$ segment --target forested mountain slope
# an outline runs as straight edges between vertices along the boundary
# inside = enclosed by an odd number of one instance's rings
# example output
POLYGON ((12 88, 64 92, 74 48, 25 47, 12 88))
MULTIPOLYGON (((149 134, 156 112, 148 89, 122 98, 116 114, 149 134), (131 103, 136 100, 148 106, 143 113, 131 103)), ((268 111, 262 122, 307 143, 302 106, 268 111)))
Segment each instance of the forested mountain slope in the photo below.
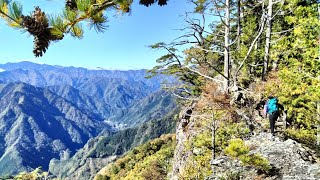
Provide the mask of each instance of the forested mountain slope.
POLYGON ((0 94, 0 126, 1 147, 0 170, 0 174, 9 174, 16 173, 23 170, 30 170, 39 166, 47 170, 49 162, 52 158, 58 158, 63 155, 63 152, 68 150, 73 153, 85 144, 89 138, 95 137, 103 130, 110 133, 113 132, 113 128, 103 121, 102 117, 86 108, 76 106, 69 101, 60 97, 47 89, 39 88, 23 83, 8 83, 2 90, 0 94))
POLYGON ((53 159, 50 163, 50 172, 62 179, 93 179, 97 172, 107 164, 111 162, 116 158, 120 156, 133 148, 146 142, 152 139, 160 137, 162 134, 171 133, 175 132, 175 127, 176 121, 173 116, 177 113, 177 110, 171 112, 163 117, 141 124, 134 128, 130 128, 125 130, 120 131, 110 136, 102 136, 94 138, 89 140, 88 143, 73 156, 71 158, 61 159, 62 160, 53 159))

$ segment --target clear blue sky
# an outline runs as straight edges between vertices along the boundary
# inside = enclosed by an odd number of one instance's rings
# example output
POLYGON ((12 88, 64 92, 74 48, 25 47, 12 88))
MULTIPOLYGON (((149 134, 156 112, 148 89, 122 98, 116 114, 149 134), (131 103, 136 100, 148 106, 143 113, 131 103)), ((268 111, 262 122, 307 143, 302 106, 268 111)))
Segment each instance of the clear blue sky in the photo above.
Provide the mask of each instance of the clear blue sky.
MULTIPOLYGON (((138 4, 138 0, 135 0, 131 15, 118 15, 113 11, 108 11, 109 23, 109 28, 104 34, 96 33, 94 29, 85 28, 84 38, 79 40, 69 36, 65 37, 62 41, 52 44, 45 55, 41 58, 35 58, 32 52, 33 46, 33 37, 26 33, 22 33, 5 25, 4 21, 0 18, 0 63, 22 61, 24 60, 54 65, 85 67, 103 67, 113 69, 133 69, 150 68, 155 65, 155 61, 161 54, 161 52, 150 50, 147 46, 161 41, 166 42, 170 42, 182 33, 176 29, 181 28, 183 24, 183 19, 184 12, 192 10, 192 5, 186 0, 169 0, 168 5, 162 7, 155 5, 147 8, 138 4)), ((48 14, 56 14, 62 11, 64 4, 64 0, 22 0, 24 14, 27 14, 33 10, 35 5, 39 6, 48 14)))

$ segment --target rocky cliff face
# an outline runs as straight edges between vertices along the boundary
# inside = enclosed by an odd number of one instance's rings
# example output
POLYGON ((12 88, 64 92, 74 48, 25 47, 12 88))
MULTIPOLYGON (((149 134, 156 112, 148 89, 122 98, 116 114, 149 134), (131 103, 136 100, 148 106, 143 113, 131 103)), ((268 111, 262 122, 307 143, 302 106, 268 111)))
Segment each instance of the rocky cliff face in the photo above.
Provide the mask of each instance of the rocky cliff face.
MULTIPOLYGON (((173 167, 172 173, 169 174, 170 179, 174 180, 178 180, 180 175, 184 170, 186 163, 189 160, 187 159, 193 155, 193 154, 192 150, 186 148, 186 143, 193 137, 198 133, 194 128, 194 118, 186 117, 185 115, 190 107, 189 107, 180 112, 180 119, 177 124, 176 129, 176 136, 177 144, 174 152, 173 163, 172 161, 173 167)), ((191 111, 189 111, 188 114, 191 114, 191 111)))

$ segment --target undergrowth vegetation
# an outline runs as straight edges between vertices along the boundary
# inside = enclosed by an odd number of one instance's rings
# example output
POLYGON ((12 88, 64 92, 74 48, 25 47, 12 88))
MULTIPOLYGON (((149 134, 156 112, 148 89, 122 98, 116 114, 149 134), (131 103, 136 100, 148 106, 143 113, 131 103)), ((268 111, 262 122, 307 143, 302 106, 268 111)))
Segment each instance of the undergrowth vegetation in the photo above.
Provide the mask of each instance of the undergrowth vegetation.
POLYGON ((236 138, 238 139, 231 139, 229 143, 228 147, 226 147, 224 151, 225 151, 226 155, 230 156, 234 158, 238 158, 245 166, 252 166, 260 170, 269 171, 271 168, 269 161, 265 158, 258 154, 249 154, 250 150, 250 147, 246 145, 242 139, 236 138))

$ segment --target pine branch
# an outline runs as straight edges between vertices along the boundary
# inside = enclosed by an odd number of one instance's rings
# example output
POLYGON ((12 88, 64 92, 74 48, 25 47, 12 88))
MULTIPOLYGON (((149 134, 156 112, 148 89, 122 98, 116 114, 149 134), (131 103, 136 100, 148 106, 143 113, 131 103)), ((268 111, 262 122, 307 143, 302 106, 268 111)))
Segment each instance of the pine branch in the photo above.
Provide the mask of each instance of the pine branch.
POLYGON ((116 5, 116 1, 112 0, 107 0, 102 3, 100 4, 95 4, 92 6, 97 7, 95 11, 93 12, 97 13, 102 11, 103 10, 104 10, 109 7, 114 6, 116 5))
POLYGON ((15 23, 19 24, 20 23, 13 18, 7 14, 0 10, 0 14, 1 14, 11 21, 15 22, 15 23))
MULTIPOLYGON (((94 4, 90 6, 94 7, 92 9, 88 8, 86 12, 80 16, 75 18, 75 19, 64 25, 67 27, 63 32, 64 33, 68 33, 80 22, 85 20, 90 19, 95 15, 101 12, 110 7, 118 5, 116 0, 107 0, 100 4, 94 4)), ((12 17, 8 14, 1 10, 0 9, 0 14, 3 16, 6 21, 11 21, 15 23, 20 25, 20 22, 16 19, 12 17)), ((17 4, 13 3, 13 11, 15 7, 16 9, 17 4)), ((63 29, 59 28, 57 29, 61 30, 63 29)))
POLYGON ((93 16, 91 15, 95 15, 108 8, 113 6, 117 5, 115 1, 111 0, 107 0, 100 4, 93 4, 93 7, 96 8, 91 11, 93 12, 88 11, 84 14, 77 18, 73 21, 69 22, 66 26, 66 27, 70 27, 65 31, 65 33, 69 33, 72 28, 78 23, 84 20, 89 19, 93 16))
MULTIPOLYGON (((33 50, 38 54, 35 56, 41 56, 45 52, 49 45, 50 41, 54 41, 63 39, 64 34, 70 33, 72 36, 80 38, 82 37, 83 33, 80 22, 88 20, 97 32, 102 32, 108 27, 104 24, 107 22, 107 18, 102 14, 105 10, 110 8, 114 8, 125 13, 128 13, 133 0, 105 0, 100 3, 93 4, 94 2, 90 0, 73 0, 72 8, 67 2, 65 10, 62 16, 56 16, 55 18, 48 16, 43 12, 39 16, 39 17, 35 17, 34 14, 30 16, 23 16, 22 11, 22 7, 20 3, 12 2, 5 0, 0 0, 0 17, 7 21, 10 26, 23 29, 27 29, 29 33, 33 35, 35 39, 37 49, 33 50), (40 17, 46 20, 39 20, 40 17), (48 18, 50 23, 47 22, 48 18)), ((167 0, 158 0, 158 5, 165 5, 167 0)), ((34 12, 38 10, 36 9, 34 12)))
POLYGON ((99 32, 104 32, 108 27, 109 26, 105 25, 106 21, 107 23, 108 21, 107 17, 102 14, 104 13, 100 13, 96 15, 91 18, 92 21, 91 24, 90 28, 94 27, 92 28, 94 28, 96 32, 101 33, 99 32))
POLYGON ((17 27, 21 28, 20 25, 20 17, 22 14, 22 8, 21 4, 16 2, 12 2, 10 6, 9 3, 9 2, 5 0, 0 0, 0 17, 2 17, 6 22, 7 20, 8 25, 13 27, 17 27))

